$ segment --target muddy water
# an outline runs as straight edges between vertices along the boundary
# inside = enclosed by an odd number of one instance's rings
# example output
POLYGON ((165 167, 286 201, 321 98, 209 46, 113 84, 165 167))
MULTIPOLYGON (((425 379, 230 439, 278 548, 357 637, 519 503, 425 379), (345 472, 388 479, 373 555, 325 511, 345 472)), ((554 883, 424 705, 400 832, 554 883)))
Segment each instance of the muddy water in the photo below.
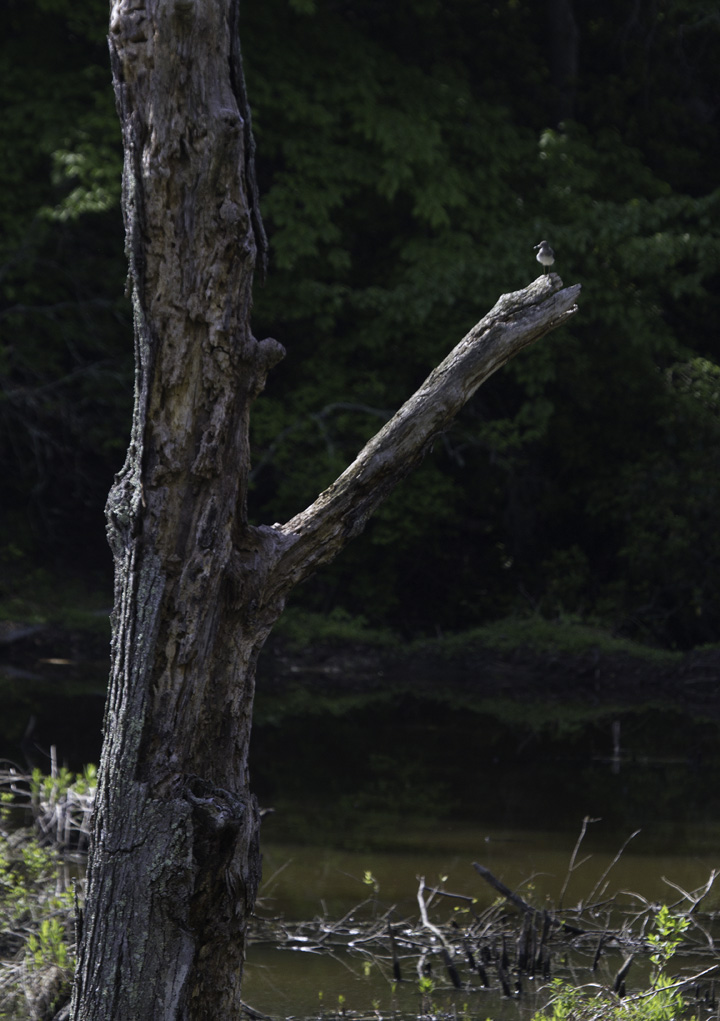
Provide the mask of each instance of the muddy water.
MULTIPOLYGON (((469 711, 440 700, 430 704, 406 695, 330 717, 309 712, 256 730, 252 770, 262 805, 277 810, 263 821, 262 842, 266 882, 261 891, 260 914, 288 919, 342 918, 374 890, 363 881, 370 872, 378 887, 369 910, 382 914, 394 905, 393 919, 418 919, 418 879, 478 898, 480 907, 491 904, 495 894, 471 868, 475 860, 538 906, 557 905, 564 886, 566 908, 586 900, 629 836, 639 829, 593 898, 617 894, 622 905, 643 907, 643 900, 674 905, 683 899, 677 887, 690 891, 705 885, 712 869, 720 869, 720 742, 717 722, 690 719, 656 706, 624 713, 612 710, 590 713, 559 707, 539 722, 535 707, 469 711), (570 878, 567 870, 585 816, 592 818, 570 878)), ((472 985, 472 977, 465 968, 463 990, 451 989, 442 963, 434 962, 432 1003, 422 1002, 414 962, 405 967, 400 984, 371 956, 341 954, 331 957, 256 942, 249 953, 244 993, 250 1005, 272 1016, 307 1016, 352 1010, 367 1014, 397 1011, 414 1016, 429 1010, 496 1019, 527 1018, 543 1001, 533 982, 526 983, 520 1002, 472 985)), ((595 976, 576 963, 579 981, 611 979, 621 960, 610 954, 595 976)), ((720 886, 706 901, 706 909, 720 910, 720 886)), ((439 904, 437 921, 448 921, 448 907, 439 904)), ((633 981, 643 982, 642 967, 635 967, 633 981)))
MULTIPOLYGON (((556 720, 535 728, 531 710, 508 722, 507 717, 421 704, 405 699, 380 711, 370 706, 333 719, 309 715, 258 729, 253 766, 262 804, 276 809, 263 820, 264 884, 259 911, 264 917, 341 919, 371 893, 374 899, 356 914, 358 919, 394 908, 393 918, 418 920, 418 877, 489 905, 496 895, 471 868, 476 860, 537 906, 556 905, 565 885, 564 905, 615 895, 624 906, 682 902, 682 893, 704 886, 712 869, 720 869, 720 741, 716 722, 689 719, 656 707, 624 714, 610 711, 571 725, 558 707, 556 720), (569 864, 585 815, 592 819, 570 876, 569 864), (639 829, 599 889, 594 889, 625 841, 639 829), (370 872, 378 890, 362 881, 370 872)), ((404 969, 402 983, 394 983, 387 966, 364 954, 330 956, 258 943, 250 948, 244 991, 247 1003, 272 1016, 308 1016, 353 1010, 365 1013, 443 1011, 497 1019, 526 1018, 543 999, 531 981, 518 1001, 473 986, 465 968, 463 990, 452 990, 441 962, 435 961, 431 1003, 422 1001, 413 962, 404 969)), ((610 980, 621 959, 610 954, 596 976, 577 965, 579 981, 610 980)), ((720 883, 704 904, 707 910, 720 910, 720 883)), ((437 921, 448 921, 450 908, 441 901, 437 921)), ((635 967, 633 981, 643 983, 642 967, 635 967)))
MULTIPOLYGON (((446 889, 490 903, 495 895, 471 868, 476 860, 539 906, 557 902, 584 816, 593 818, 578 859, 564 897, 567 906, 587 897, 630 833, 640 830, 609 874, 607 892, 672 904, 705 882, 711 869, 720 867, 720 727, 717 720, 691 717, 658 705, 629 709, 575 705, 529 706, 518 703, 457 704, 439 682, 436 699, 418 698, 406 692, 345 702, 303 694, 292 705, 258 700, 250 768, 262 807, 275 809, 263 821, 264 878, 259 914, 290 920, 344 917, 372 892, 372 902, 359 912, 381 914, 394 905, 394 920, 418 919, 418 876, 433 884, 445 878, 446 889)), ((308 1017, 354 1010, 375 1016, 395 1010, 414 1016, 430 1009, 497 1019, 526 1018, 535 1003, 533 983, 527 983, 521 1002, 469 987, 453 992, 442 967, 435 969, 431 1001, 422 1003, 412 963, 404 966, 403 981, 394 985, 386 967, 364 954, 327 956, 255 942, 250 950, 243 993, 247 1003, 274 1017, 308 1017)), ((63 685, 59 681, 7 674, 2 684, 4 710, 0 724, 0 753, 47 769, 47 749, 57 744, 59 760, 77 768, 99 756, 104 672, 63 685)), ((720 912, 717 891, 705 905, 720 912)))
MULTIPOLYGON (((399 926, 405 918, 418 925, 418 876, 431 885, 443 883, 447 891, 476 897, 478 910, 490 905, 497 895, 471 868, 475 859, 537 906, 556 905, 566 880, 564 903, 569 908, 588 897, 609 867, 610 871, 593 899, 616 894, 619 905, 643 907, 642 897, 661 904, 682 901, 677 885, 690 892, 704 885, 712 869, 720 866, 720 854, 707 848, 720 846, 720 826, 701 827, 692 835, 698 844, 694 853, 649 853, 640 832, 610 869, 616 854, 602 848, 607 836, 599 822, 590 827, 568 882, 568 867, 578 834, 506 829, 449 822, 433 827, 417 820, 386 819, 389 846, 401 828, 405 845, 408 839, 418 842, 416 851, 356 851, 272 842, 272 823, 267 824, 264 845, 265 878, 258 913, 264 917, 303 919, 321 916, 332 922, 350 914, 359 921, 381 915, 394 905, 393 917, 399 926), (376 882, 372 888, 364 881, 368 870, 376 882)), ((400 984, 394 982, 387 963, 376 962, 371 954, 317 955, 302 946, 284 950, 268 943, 256 943, 250 948, 244 990, 246 1002, 273 1017, 310 1016, 342 1008, 363 1013, 398 1011, 416 1016, 423 1008, 414 960, 406 962, 400 984)), ((465 989, 453 990, 438 956, 434 963, 435 988, 431 998, 438 1010, 502 1019, 527 1016, 542 1002, 541 983, 525 982, 521 1000, 507 1000, 494 991, 483 990, 460 962, 465 989)), ((618 954, 604 959, 600 974, 591 975, 588 962, 575 966, 580 980, 610 979, 620 962, 618 954)), ((434 898, 435 920, 447 922, 457 901, 434 898)), ((720 910, 720 882, 704 904, 708 910, 720 910)), ((642 971, 636 970, 634 979, 642 981, 642 971)))

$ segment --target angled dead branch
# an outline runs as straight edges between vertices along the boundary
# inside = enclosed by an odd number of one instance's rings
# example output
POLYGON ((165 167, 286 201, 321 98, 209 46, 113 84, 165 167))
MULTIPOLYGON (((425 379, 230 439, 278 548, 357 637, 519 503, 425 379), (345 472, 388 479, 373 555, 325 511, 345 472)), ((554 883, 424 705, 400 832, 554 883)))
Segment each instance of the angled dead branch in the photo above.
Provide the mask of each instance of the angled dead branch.
POLYGON ((569 320, 576 313, 580 284, 565 288, 557 273, 540 277, 524 290, 502 295, 492 310, 472 328, 453 350, 431 373, 419 389, 366 445, 342 475, 307 508, 285 524, 272 527, 278 555, 271 577, 271 588, 276 598, 313 572, 320 565, 333 559, 350 539, 361 532, 372 513, 406 475, 422 460, 438 435, 445 431, 476 390, 496 371, 520 351, 569 320))

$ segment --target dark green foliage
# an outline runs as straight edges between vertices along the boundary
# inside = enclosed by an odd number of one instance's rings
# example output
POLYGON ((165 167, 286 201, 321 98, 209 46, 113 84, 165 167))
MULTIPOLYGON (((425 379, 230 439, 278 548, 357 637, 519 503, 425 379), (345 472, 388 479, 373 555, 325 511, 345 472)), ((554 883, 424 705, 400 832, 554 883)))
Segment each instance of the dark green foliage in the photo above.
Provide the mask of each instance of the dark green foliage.
MULTIPOLYGON (((717 639, 720 544, 714 522, 718 449, 717 383, 720 246, 715 61, 719 27, 711 4, 673 0, 657 5, 573 5, 579 49, 544 5, 519 0, 496 4, 416 0, 390 5, 374 0, 253 0, 243 5, 243 47, 259 157, 258 173, 272 254, 268 282, 256 289, 255 332, 275 335, 289 350, 254 412, 254 513, 258 521, 285 520, 315 498, 503 291, 524 287, 539 272, 531 246, 549 237, 564 281, 583 283, 581 310, 572 327, 524 353, 485 386, 424 464, 384 506, 365 534, 297 596, 306 605, 326 613, 336 608, 413 633, 470 626, 524 608, 598 618, 623 633, 673 646, 717 639)), ((73 5, 67 0, 14 0, 1 56, 7 115, 2 125, 2 374, 3 471, 11 479, 1 541, 35 547, 45 557, 94 523, 100 548, 103 494, 121 459, 131 398, 131 328, 122 295, 123 255, 117 200, 119 149, 102 39, 106 2, 73 5)))
POLYGON ((114 471, 121 465, 129 420, 132 362, 129 312, 123 296, 124 264, 119 197, 120 147, 104 41, 107 12, 103 1, 79 6, 67 0, 15 0, 7 5, 0 55, 0 104, 5 112, 0 122, 0 375, 0 461, 4 481, 0 543, 67 565, 80 557, 86 566, 110 562, 105 549, 102 507, 114 471))

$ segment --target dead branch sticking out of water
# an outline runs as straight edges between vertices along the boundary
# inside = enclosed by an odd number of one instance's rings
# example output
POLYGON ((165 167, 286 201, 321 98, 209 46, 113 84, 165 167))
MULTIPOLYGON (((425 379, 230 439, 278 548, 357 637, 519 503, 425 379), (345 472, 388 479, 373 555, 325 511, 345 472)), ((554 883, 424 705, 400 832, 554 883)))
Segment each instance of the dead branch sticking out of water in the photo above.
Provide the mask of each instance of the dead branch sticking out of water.
MULTIPOLYGON (((574 910, 536 906, 505 885, 484 866, 474 862, 475 872, 501 896, 492 905, 480 911, 475 896, 427 886, 419 876, 417 895, 419 918, 396 919, 394 906, 378 917, 365 918, 369 904, 376 911, 378 900, 364 901, 336 924, 324 917, 302 922, 257 918, 251 931, 251 943, 272 942, 276 947, 371 962, 390 983, 402 981, 420 982, 432 974, 434 984, 470 992, 495 988, 509 998, 521 996, 524 982, 546 982, 557 973, 576 981, 581 972, 597 973, 601 986, 622 997, 631 960, 654 952, 646 933, 660 906, 638 896, 643 908, 617 894, 596 903, 581 903, 574 910), (449 902, 454 902, 449 918, 446 910, 449 902)), ((720 967, 716 948, 718 913, 701 914, 697 907, 708 894, 717 875, 714 870, 702 888, 691 892, 681 890, 684 899, 673 907, 674 913, 689 921, 676 957, 692 955, 695 967, 699 958, 710 959, 700 973, 677 978, 678 989, 696 986, 698 999, 706 989, 699 982, 720 967)))
MULTIPOLYGON (((528 916, 536 914, 538 909, 528 903, 516 893, 512 891, 499 880, 485 867, 473 861, 473 867, 493 888, 528 916)), ((586 935, 588 931, 573 925, 553 915, 549 915, 545 912, 550 924, 555 927, 562 928, 566 932, 573 935, 586 935)))
MULTIPOLYGON (((482 911, 474 894, 427 886, 420 877, 417 894, 419 918, 397 919, 395 906, 378 915, 377 895, 366 899, 335 923, 324 916, 302 922, 256 917, 250 931, 251 943, 269 942, 279 948, 332 956, 346 964, 354 958, 375 964, 390 984, 406 981, 412 972, 439 985, 444 981, 447 988, 469 992, 496 989, 508 997, 521 996, 524 980, 545 982, 557 973, 571 974, 574 982, 584 969, 593 974, 604 966, 601 985, 623 996, 630 961, 654 951, 646 935, 661 905, 627 890, 606 898, 608 875, 637 831, 627 838, 586 899, 570 910, 561 906, 590 820, 586 818, 572 854, 557 908, 535 905, 507 886, 486 867, 475 861, 472 868, 500 897, 482 911), (442 910, 452 903, 450 915, 442 910)), ((88 844, 95 787, 89 775, 76 778, 58 766, 53 755, 51 776, 29 775, 10 762, 0 762, 0 793, 13 796, 7 811, 29 810, 43 845, 59 852, 64 860, 82 858, 88 844)), ((717 947, 719 913, 699 911, 720 872, 713 869, 705 885, 692 892, 662 877, 681 897, 668 906, 672 914, 689 922, 676 955, 709 960, 702 971, 677 977, 670 989, 693 989, 696 1003, 715 1003, 714 982, 707 981, 720 967, 717 947)), ((10 844, 22 842, 22 832, 15 829, 6 838, 10 844)), ((6 946, 6 955, 18 952, 19 938, 6 946)), ((649 994, 637 993, 627 996, 628 1002, 649 994)))

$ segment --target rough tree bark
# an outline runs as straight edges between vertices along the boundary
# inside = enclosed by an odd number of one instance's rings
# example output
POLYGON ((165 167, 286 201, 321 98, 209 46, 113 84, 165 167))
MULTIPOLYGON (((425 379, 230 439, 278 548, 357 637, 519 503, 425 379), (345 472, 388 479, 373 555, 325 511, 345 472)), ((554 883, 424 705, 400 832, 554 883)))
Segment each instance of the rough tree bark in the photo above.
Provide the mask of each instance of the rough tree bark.
POLYGON ((260 877, 257 807, 249 789, 247 766, 256 660, 291 588, 343 547, 486 378, 517 352, 572 316, 579 287, 564 289, 557 275, 543 276, 525 290, 501 298, 331 487, 286 525, 251 527, 246 512, 249 410, 283 349, 274 339, 257 341, 250 331, 251 281, 265 247, 253 176, 253 146, 238 43, 238 0, 112 0, 109 44, 125 153, 123 200, 135 321, 136 389, 132 433, 127 459, 108 497, 107 520, 116 573, 111 672, 85 913, 72 1006, 74 1021, 228 1021, 238 1017, 246 924, 260 877))

